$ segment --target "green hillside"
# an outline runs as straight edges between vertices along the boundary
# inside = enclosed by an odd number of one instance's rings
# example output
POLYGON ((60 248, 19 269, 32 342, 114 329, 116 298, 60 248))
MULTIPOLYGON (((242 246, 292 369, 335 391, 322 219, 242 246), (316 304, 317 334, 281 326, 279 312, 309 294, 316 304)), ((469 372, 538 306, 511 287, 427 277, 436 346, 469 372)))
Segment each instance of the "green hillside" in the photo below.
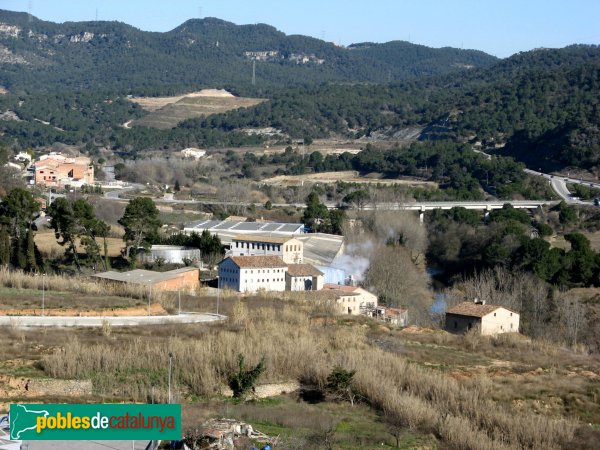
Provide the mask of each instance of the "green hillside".
POLYGON ((385 52, 375 53, 353 48, 344 48, 313 38, 298 35, 288 36, 267 25, 237 25, 214 18, 190 20, 169 32, 163 33, 144 32, 120 22, 69 22, 58 24, 31 18, 26 14, 0 10, 0 21, 6 30, 0 33, 0 48, 6 49, 0 56, 0 84, 14 92, 60 89, 96 89, 150 95, 165 95, 204 87, 251 86, 252 62, 256 60, 256 84, 262 88, 334 81, 380 82, 459 71, 465 67, 482 67, 494 63, 496 58, 481 52, 446 48, 435 49, 404 43, 388 43, 385 48, 393 48, 394 58, 389 58, 385 52), (270 52, 266 57, 251 52, 270 52))

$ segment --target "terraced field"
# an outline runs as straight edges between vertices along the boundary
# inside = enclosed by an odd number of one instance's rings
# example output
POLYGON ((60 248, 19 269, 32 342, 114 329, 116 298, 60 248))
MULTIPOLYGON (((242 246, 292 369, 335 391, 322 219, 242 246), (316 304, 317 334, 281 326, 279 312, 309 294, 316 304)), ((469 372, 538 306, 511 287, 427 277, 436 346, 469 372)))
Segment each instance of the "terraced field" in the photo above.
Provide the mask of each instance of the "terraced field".
POLYGON ((236 97, 229 95, 217 95, 211 96, 210 93, 175 97, 164 97, 152 99, 148 98, 144 99, 132 99, 150 112, 150 114, 138 120, 132 122, 127 126, 143 126, 161 129, 167 129, 175 127, 180 122, 188 119, 221 113, 241 108, 254 106, 266 100, 254 98, 236 97))

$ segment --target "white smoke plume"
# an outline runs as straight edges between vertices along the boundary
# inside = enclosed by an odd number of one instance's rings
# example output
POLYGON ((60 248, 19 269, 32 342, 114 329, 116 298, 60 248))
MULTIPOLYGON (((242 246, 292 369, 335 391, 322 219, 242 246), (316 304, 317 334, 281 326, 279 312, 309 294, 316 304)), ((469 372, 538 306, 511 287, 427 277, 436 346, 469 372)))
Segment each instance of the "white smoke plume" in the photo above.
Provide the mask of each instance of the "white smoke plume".
POLYGON ((325 283, 344 284, 345 280, 350 276, 356 281, 360 282, 364 280, 365 273, 369 267, 371 256, 376 246, 370 240, 366 240, 360 243, 346 245, 341 253, 334 259, 329 267, 319 267, 325 274, 325 283))

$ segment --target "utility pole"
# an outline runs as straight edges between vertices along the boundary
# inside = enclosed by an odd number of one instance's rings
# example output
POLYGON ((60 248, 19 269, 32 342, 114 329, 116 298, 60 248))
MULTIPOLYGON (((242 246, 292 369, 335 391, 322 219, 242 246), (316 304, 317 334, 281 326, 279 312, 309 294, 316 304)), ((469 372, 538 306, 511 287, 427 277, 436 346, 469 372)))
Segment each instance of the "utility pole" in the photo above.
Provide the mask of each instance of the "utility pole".
POLYGON ((168 403, 171 404, 172 402, 171 387, 172 367, 172 359, 173 355, 170 351, 168 355, 169 357, 169 363, 168 382, 168 403))
POLYGON ((179 289, 178 292, 178 315, 181 315, 181 293, 179 289))
POLYGON ((151 301, 152 291, 152 285, 149 285, 148 303, 148 310, 147 315, 150 316, 151 301))
POLYGON ((255 71, 256 67, 256 60, 253 60, 252 75, 252 85, 255 86, 256 82, 256 75, 255 71))
POLYGON ((218 276, 218 290, 217 303, 216 314, 219 315, 219 311, 220 295, 220 276, 218 276))
POLYGON ((45 314, 45 273, 42 273, 42 316, 46 315, 45 314))

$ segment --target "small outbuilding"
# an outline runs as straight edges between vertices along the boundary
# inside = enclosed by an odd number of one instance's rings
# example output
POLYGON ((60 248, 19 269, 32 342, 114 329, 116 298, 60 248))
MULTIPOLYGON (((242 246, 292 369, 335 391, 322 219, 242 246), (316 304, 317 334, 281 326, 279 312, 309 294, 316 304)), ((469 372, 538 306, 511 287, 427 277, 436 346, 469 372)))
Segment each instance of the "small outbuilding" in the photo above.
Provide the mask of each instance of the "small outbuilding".
POLYGON ((141 250, 141 260, 144 262, 149 262, 151 263, 159 261, 171 264, 186 264, 187 262, 198 263, 201 258, 201 253, 198 248, 170 245, 152 245, 149 251, 141 250))
POLYGON ((464 333, 474 328, 478 329, 482 335, 492 335, 519 331, 519 321, 520 317, 518 313, 507 308, 501 306, 486 304, 486 302, 477 300, 470 302, 463 302, 454 306, 447 310, 445 324, 446 331, 453 333, 464 333))
POLYGON ((138 269, 126 272, 120 272, 110 271, 96 274, 92 277, 112 283, 120 283, 146 286, 150 289, 164 291, 176 291, 180 290, 192 292, 196 290, 199 286, 199 269, 187 267, 165 272, 158 272, 138 269))
POLYGON ((288 264, 288 269, 286 273, 286 291, 314 291, 323 289, 324 273, 309 264, 288 264))

